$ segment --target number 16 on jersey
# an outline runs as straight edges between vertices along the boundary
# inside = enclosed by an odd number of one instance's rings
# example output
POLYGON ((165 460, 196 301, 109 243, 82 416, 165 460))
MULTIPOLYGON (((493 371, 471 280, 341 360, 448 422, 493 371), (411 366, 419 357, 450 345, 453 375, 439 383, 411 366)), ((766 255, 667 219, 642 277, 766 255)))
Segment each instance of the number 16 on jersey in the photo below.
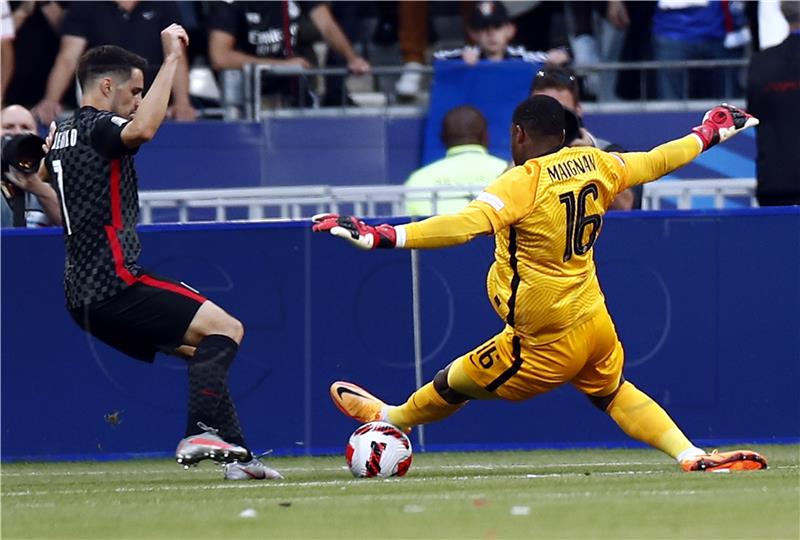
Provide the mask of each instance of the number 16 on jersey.
POLYGON ((590 183, 581 189, 577 196, 572 192, 566 192, 559 195, 560 202, 565 205, 566 215, 566 240, 563 261, 567 262, 575 255, 583 255, 589 251, 595 242, 602 224, 602 217, 599 213, 586 215, 587 198, 591 195, 595 201, 598 197, 598 189, 596 184, 590 183), (587 236, 587 227, 590 229, 587 236))

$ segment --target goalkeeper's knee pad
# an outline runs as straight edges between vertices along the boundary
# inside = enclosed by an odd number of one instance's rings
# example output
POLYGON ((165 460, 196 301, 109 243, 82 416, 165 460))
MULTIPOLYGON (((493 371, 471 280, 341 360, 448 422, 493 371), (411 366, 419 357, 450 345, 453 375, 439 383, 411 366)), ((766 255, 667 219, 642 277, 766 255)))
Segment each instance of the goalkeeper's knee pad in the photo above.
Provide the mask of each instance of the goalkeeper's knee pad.
POLYGON ((449 386, 447 381, 448 377, 449 366, 448 366, 437 373, 433 380, 433 385, 438 394, 449 404, 456 405, 463 403, 469 400, 469 397, 453 389, 449 386))

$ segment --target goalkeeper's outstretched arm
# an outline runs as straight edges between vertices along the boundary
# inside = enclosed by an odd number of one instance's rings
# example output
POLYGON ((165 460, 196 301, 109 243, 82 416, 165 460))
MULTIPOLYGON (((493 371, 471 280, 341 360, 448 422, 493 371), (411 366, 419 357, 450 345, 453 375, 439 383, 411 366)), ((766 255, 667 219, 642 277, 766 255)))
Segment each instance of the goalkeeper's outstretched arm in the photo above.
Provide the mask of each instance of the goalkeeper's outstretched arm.
MULTIPOLYGON (((326 232, 344 239, 360 249, 413 248, 435 248, 463 244, 480 235, 494 234, 495 225, 484 211, 472 203, 457 214, 437 216, 419 222, 396 226, 385 224, 372 226, 355 217, 336 214, 320 214, 313 217, 313 232, 326 232)), ((706 113, 700 126, 693 128, 693 133, 683 138, 662 145, 648 152, 636 153, 610 154, 620 159, 620 182, 628 187, 657 179, 695 159, 701 152, 747 128, 758 124, 758 120, 745 112, 724 104, 706 113)), ((528 212, 534 201, 535 185, 517 182, 511 184, 529 203, 518 205, 518 211, 528 212)), ((528 182, 539 181, 536 177, 530 176, 528 182)), ((513 188, 509 196, 514 199, 513 188)), ((506 218, 515 218, 512 213, 506 218)))
POLYGON ((680 139, 674 140, 659 146, 648 152, 634 152, 617 154, 624 162, 626 183, 628 187, 655 180, 691 162, 702 152, 747 128, 758 124, 758 119, 737 108, 724 104, 707 112, 704 116, 702 124, 692 129, 692 133, 680 139))
POLYGON ((477 236, 493 234, 492 224, 484 212, 473 205, 469 205, 457 214, 433 216, 422 221, 395 226, 385 224, 374 226, 352 216, 341 216, 337 214, 321 214, 313 217, 313 231, 318 232, 327 232, 344 239, 360 249, 403 248, 437 248, 457 245, 465 243, 477 236))
POLYGON ((493 227, 491 221, 481 209, 473 205, 468 205, 458 213, 434 216, 421 221, 398 226, 398 236, 402 235, 402 242, 398 242, 398 246, 407 248, 426 249, 453 246, 468 242, 477 236, 493 234, 493 227))
POLYGON ((656 180, 694 160, 703 151, 702 143, 696 135, 691 134, 684 137, 658 146, 647 152, 629 152, 617 154, 624 162, 625 179, 626 187, 632 187, 636 185, 656 180))

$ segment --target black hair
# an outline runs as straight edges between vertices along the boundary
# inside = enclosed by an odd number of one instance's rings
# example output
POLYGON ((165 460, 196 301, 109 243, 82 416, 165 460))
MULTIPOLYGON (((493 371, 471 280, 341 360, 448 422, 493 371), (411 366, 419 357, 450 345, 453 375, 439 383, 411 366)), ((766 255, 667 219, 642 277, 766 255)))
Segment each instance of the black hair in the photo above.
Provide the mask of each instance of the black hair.
POLYGON ((77 72, 79 82, 84 92, 88 82, 101 75, 112 75, 121 81, 126 81, 130 78, 132 69, 136 68, 144 71, 147 66, 147 61, 140 56, 120 47, 111 45, 103 45, 91 49, 82 55, 79 62, 77 72))
POLYGON ((529 97, 517 106, 513 114, 513 123, 520 126, 528 135, 549 136, 561 136, 565 128, 565 121, 564 108, 556 99, 545 95, 535 95, 529 97))
POLYGON ((580 103, 580 87, 578 78, 573 71, 566 67, 544 67, 536 73, 530 87, 529 94, 548 89, 561 89, 568 90, 572 94, 576 104, 580 103))
POLYGON ((469 105, 463 105, 454 108, 447 112, 443 120, 441 136, 442 141, 447 148, 458 145, 465 144, 485 144, 485 138, 487 131, 487 123, 485 118, 477 108, 469 105))

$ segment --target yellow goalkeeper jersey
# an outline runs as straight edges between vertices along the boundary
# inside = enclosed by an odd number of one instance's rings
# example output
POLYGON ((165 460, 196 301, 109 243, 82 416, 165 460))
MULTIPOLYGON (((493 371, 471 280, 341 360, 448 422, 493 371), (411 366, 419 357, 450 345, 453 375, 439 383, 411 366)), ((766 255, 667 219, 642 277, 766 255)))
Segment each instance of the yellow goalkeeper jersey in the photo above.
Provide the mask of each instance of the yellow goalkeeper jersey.
POLYGON ((507 324, 541 342, 557 339, 572 325, 593 314, 605 303, 597 280, 592 248, 602 227, 603 215, 618 193, 626 188, 620 173, 621 158, 593 148, 565 148, 556 153, 532 160, 502 176, 482 193, 475 204, 488 205, 492 210, 485 212, 496 232, 495 261, 487 276, 487 290, 494 309, 507 324))
POLYGON ((410 248, 433 248, 463 243, 478 235, 496 234, 495 260, 487 276, 487 289, 490 301, 499 316, 518 332, 528 335, 534 342, 545 343, 559 338, 572 326, 591 316, 605 304, 597 278, 592 249, 602 227, 604 214, 618 193, 636 184, 654 180, 694 159, 703 146, 694 134, 662 145, 648 152, 613 154, 589 147, 564 148, 557 152, 533 159, 504 173, 462 211, 450 216, 438 216, 398 227, 399 246, 410 248))

